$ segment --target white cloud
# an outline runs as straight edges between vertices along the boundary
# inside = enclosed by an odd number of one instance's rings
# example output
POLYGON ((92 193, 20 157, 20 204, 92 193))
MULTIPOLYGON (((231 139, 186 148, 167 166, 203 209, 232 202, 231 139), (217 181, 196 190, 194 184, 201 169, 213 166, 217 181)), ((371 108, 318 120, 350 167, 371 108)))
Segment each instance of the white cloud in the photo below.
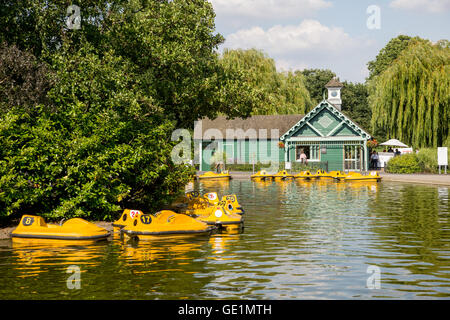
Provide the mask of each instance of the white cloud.
POLYGON ((374 50, 375 41, 369 39, 352 37, 341 28, 323 25, 319 21, 308 19, 297 25, 276 25, 266 30, 257 26, 240 30, 225 37, 227 41, 220 47, 234 49, 247 49, 254 48, 262 50, 275 60, 278 71, 301 70, 308 68, 330 69, 337 73, 342 79, 348 79, 352 81, 364 81, 365 73, 361 72, 365 67, 368 54, 374 50))
POLYGON ((274 62, 276 63, 276 67, 278 71, 284 71, 303 70, 309 68, 309 65, 304 62, 300 62, 293 60, 278 59, 274 62))
POLYGON ((303 17, 322 9, 333 6, 330 1, 322 0, 210 0, 216 13, 234 18, 240 18, 244 17, 249 18, 279 19, 297 17, 303 17))
POLYGON ((260 27, 254 27, 247 29, 240 30, 227 36, 226 38, 225 47, 230 48, 255 48, 262 49, 270 54, 285 54, 318 51, 327 51, 327 55, 331 52, 341 52, 353 48, 357 45, 357 41, 349 36, 342 28, 334 27, 328 27, 315 20, 305 20, 298 25, 291 25, 285 26, 277 25, 272 27, 266 31, 260 27))
POLYGON ((421 12, 426 11, 432 13, 438 13, 445 12, 450 10, 450 0, 395 0, 390 3, 390 7, 399 9, 403 9, 421 11, 421 12))

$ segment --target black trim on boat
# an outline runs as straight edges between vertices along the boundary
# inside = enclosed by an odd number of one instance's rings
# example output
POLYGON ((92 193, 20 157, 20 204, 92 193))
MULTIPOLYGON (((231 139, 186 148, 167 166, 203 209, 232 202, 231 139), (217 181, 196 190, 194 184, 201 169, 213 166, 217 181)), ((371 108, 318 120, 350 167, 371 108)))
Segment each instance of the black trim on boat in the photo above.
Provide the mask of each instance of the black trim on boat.
POLYGON ((139 231, 123 230, 122 228, 122 232, 126 233, 129 235, 135 236, 142 235, 159 235, 180 234, 188 234, 201 233, 205 233, 210 232, 216 229, 215 225, 214 227, 210 227, 204 230, 183 230, 171 231, 151 232, 139 231))
POLYGON ((66 236, 46 235, 23 234, 17 234, 11 233, 11 237, 21 238, 40 239, 45 239, 66 240, 92 240, 106 238, 111 235, 109 231, 105 234, 93 236, 84 236, 78 237, 66 236))
POLYGON ((204 223, 207 223, 209 225, 234 225, 241 224, 245 221, 241 220, 240 221, 236 221, 220 222, 221 221, 217 222, 214 222, 210 221, 204 223))

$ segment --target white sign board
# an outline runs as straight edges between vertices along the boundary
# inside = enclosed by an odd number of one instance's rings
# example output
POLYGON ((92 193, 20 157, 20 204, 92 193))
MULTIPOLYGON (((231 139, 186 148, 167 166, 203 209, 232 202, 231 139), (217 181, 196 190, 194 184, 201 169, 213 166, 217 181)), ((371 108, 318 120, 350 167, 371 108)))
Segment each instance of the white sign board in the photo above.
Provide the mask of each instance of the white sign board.
POLYGON ((392 158, 394 157, 394 153, 380 152, 378 153, 379 159, 379 166, 383 168, 386 167, 387 162, 392 158))
POLYGON ((285 169, 287 170, 291 170, 291 162, 285 162, 285 169))
POLYGON ((438 150, 438 165, 441 166, 448 166, 448 148, 446 147, 439 147, 438 150))

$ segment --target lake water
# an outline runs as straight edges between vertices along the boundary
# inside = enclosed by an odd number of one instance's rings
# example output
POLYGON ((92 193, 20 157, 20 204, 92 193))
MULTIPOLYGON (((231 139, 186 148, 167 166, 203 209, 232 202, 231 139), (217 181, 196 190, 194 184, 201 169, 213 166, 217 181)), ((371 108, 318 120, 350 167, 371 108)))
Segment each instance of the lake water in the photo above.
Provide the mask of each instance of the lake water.
POLYGON ((165 239, 152 241, 128 242, 115 238, 85 246, 67 246, 38 244, 18 245, 8 240, 0 240, 0 298, 5 299, 440 299, 450 299, 450 237, 449 188, 384 182, 378 183, 337 183, 332 181, 256 183, 244 180, 233 180, 229 182, 204 182, 195 184, 195 188, 203 193, 215 191, 222 195, 235 193, 245 210, 245 228, 240 234, 214 234, 208 237, 165 239), (72 271, 78 269, 80 273, 77 279, 72 271))

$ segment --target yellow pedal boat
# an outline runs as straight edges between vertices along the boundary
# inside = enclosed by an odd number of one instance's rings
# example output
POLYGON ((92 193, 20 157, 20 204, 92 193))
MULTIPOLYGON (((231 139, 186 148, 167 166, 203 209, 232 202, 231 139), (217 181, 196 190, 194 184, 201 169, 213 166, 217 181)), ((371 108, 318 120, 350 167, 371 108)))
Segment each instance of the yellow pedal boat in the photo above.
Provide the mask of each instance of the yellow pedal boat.
POLYGON ((154 214, 142 214, 135 217, 132 224, 121 229, 122 233, 131 238, 138 238, 139 240, 154 239, 163 236, 178 236, 210 234, 216 228, 194 218, 184 214, 179 214, 168 210, 164 210, 154 214))
POLYGON ((202 198, 202 195, 201 197, 198 191, 194 191, 189 193, 188 198, 188 202, 186 206, 179 211, 181 211, 203 209, 207 208, 212 205, 216 205, 219 201, 219 197, 216 192, 212 192, 204 194, 202 198))
POLYGON ((361 173, 357 173, 355 172, 348 176, 344 178, 344 181, 366 181, 370 182, 370 181, 374 182, 378 182, 381 181, 382 177, 375 171, 371 171, 368 175, 362 175, 361 173))
POLYGON ((294 179, 301 179, 310 180, 312 176, 311 172, 309 171, 303 171, 299 173, 295 175, 294 174, 294 179))
POLYGON ((294 176, 290 174, 285 170, 283 170, 277 173, 278 174, 273 175, 273 179, 276 181, 288 180, 293 178, 294 176))
POLYGON ((273 175, 268 174, 265 170, 262 170, 252 175, 251 176, 251 180, 260 182, 261 181, 268 181, 272 180, 273 176, 273 175))
POLYGON ((210 171, 198 176, 198 179, 202 180, 207 179, 231 179, 231 176, 228 171, 224 171, 220 173, 215 173, 210 171))
POLYGON ((334 178, 332 176, 322 169, 318 169, 315 174, 313 174, 311 178, 316 179, 323 178, 330 179, 334 178))
POLYGON ((26 239, 36 239, 59 240, 84 241, 88 240, 91 241, 106 239, 110 234, 107 230, 80 218, 73 218, 66 221, 62 225, 46 223, 42 216, 24 215, 16 229, 11 234, 13 240, 17 238, 26 239))
POLYGON ((243 224, 244 220, 241 214, 236 213, 231 203, 226 201, 221 201, 215 206, 211 206, 205 209, 199 210, 193 210, 186 213, 190 216, 209 225, 213 225, 221 228, 225 228, 227 231, 238 228, 243 224))
POLYGON ((343 172, 339 171, 332 171, 328 173, 329 176, 337 180, 344 180, 348 175, 343 172))

